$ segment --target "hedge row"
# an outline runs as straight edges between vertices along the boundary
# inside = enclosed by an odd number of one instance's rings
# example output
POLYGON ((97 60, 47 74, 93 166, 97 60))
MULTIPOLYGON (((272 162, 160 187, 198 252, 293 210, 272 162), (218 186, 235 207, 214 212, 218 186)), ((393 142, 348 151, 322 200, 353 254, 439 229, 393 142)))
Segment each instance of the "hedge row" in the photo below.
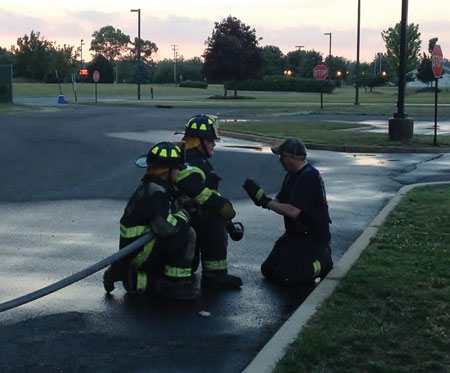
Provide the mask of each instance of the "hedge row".
POLYGON ((205 89, 209 86, 208 85, 206 82, 200 81, 194 81, 186 80, 188 81, 183 81, 179 83, 179 87, 194 88, 200 88, 205 89))
MULTIPOLYGON (((321 81, 311 78, 280 77, 274 76, 268 76, 270 77, 265 77, 261 80, 246 80, 237 82, 237 90, 254 91, 277 91, 300 92, 315 92, 332 93, 335 87, 334 81, 327 80, 321 81)), ((234 83, 227 83, 227 89, 234 90, 235 88, 234 83)))

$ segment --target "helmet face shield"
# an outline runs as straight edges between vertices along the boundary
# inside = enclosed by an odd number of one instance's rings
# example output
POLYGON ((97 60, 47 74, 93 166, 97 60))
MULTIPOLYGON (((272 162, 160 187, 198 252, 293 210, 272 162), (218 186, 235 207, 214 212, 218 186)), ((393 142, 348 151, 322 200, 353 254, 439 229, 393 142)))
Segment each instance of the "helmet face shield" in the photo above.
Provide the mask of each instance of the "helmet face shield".
POLYGON ((184 142, 162 142, 153 146, 146 155, 142 155, 136 158, 135 163, 137 167, 143 168, 156 167, 160 167, 183 168, 185 161, 185 146, 184 142))

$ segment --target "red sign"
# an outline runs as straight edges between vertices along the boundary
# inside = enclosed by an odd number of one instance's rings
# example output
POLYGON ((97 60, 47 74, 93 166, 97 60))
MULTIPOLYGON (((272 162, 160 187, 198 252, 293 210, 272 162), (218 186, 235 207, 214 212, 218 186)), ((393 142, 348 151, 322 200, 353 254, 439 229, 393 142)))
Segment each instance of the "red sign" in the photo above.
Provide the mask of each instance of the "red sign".
POLYGON ((313 76, 318 80, 325 80, 328 76, 328 70, 327 66, 323 65, 317 65, 313 70, 313 76))
POLYGON ((89 74, 88 69, 80 69, 79 71, 79 75, 82 76, 87 76, 89 74))
POLYGON ((99 83, 98 82, 100 78, 100 75, 98 71, 96 69, 93 73, 93 80, 95 83, 99 83))
POLYGON ((440 45, 436 44, 433 49, 432 54, 432 68, 434 76, 437 80, 442 74, 443 66, 443 54, 440 45))

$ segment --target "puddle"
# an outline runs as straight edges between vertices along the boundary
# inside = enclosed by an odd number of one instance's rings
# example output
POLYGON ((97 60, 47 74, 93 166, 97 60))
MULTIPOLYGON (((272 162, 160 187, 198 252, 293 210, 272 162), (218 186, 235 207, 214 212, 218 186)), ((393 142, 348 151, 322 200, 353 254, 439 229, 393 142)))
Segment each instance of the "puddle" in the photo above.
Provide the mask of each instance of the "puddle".
MULTIPOLYGON (((386 133, 388 130, 388 120, 367 120, 365 121, 357 122, 359 123, 375 127, 373 128, 361 131, 363 132, 369 132, 386 133)), ((434 135, 434 130, 435 126, 434 121, 414 121, 414 133, 417 134, 434 135)), ((438 134, 443 135, 450 135, 450 121, 437 121, 437 130, 438 134)))

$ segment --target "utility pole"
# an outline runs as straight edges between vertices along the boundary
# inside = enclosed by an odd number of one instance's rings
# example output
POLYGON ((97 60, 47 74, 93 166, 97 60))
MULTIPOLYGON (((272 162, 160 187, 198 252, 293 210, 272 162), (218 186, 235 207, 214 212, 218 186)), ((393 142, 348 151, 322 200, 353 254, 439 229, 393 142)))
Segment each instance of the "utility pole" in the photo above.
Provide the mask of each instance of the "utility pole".
POLYGON ((174 45, 176 44, 172 45, 171 45, 174 52, 174 82, 175 86, 177 84, 177 80, 176 76, 177 72, 176 69, 177 71, 177 48, 175 48, 179 45, 174 45))
POLYGON ((332 33, 330 32, 326 33, 323 34, 325 35, 329 35, 329 56, 331 59, 331 53, 332 37, 332 33))
POLYGON ((400 43, 399 72, 398 95, 397 108, 397 112, 393 114, 393 118, 389 118, 389 139, 392 141, 399 141, 408 140, 413 137, 413 119, 408 117, 404 110, 405 110, 405 99, 406 77, 407 44, 407 24, 408 4, 408 0, 402 0, 400 43))
POLYGON ((81 39, 80 48, 80 69, 83 69, 83 62, 82 51, 84 43, 84 41, 85 40, 81 39))
POLYGON ((141 82, 140 84, 141 76, 141 66, 140 62, 141 58, 141 37, 140 28, 141 22, 140 9, 132 9, 131 12, 137 12, 138 14, 138 30, 137 51, 137 78, 138 82, 137 83, 138 87, 137 98, 139 101, 141 98, 141 82))
POLYGON ((297 45, 294 47, 298 48, 299 51, 303 48, 305 47, 302 45, 297 45))
POLYGON ((360 0, 358 0, 357 19, 357 52, 356 69, 355 90, 355 105, 359 105, 359 78, 360 56, 360 22, 361 8, 361 4, 360 0))

